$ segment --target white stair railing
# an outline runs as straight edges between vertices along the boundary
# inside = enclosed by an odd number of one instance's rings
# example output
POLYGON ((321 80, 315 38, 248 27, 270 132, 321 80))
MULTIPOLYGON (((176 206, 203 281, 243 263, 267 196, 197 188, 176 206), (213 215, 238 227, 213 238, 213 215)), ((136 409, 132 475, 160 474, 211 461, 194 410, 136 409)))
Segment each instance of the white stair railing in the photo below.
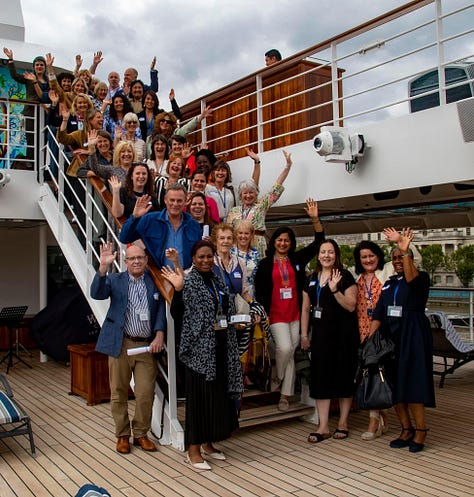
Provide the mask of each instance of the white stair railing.
MULTIPOLYGON (((69 160, 48 127, 44 126, 39 151, 42 162, 39 173, 39 180, 42 185, 39 205, 76 279, 99 323, 104 321, 109 305, 109 301, 98 301, 89 297, 89 288, 99 263, 99 242, 110 239, 118 248, 119 260, 115 262, 116 270, 120 271, 124 266, 124 250, 111 223, 103 209, 102 202, 89 182, 82 180, 76 180, 80 186, 76 191, 65 173, 69 164, 69 160), (45 137, 49 137, 50 143, 57 143, 59 151, 58 158, 51 150, 45 137), (49 178, 49 182, 44 181, 45 176, 49 178)), ((158 364, 161 376, 167 382, 167 393, 156 384, 152 421, 152 431, 163 445, 170 444, 180 450, 184 450, 184 431, 178 419, 177 408, 175 357, 174 322, 170 314, 170 306, 166 303, 167 321, 167 370, 158 364)))

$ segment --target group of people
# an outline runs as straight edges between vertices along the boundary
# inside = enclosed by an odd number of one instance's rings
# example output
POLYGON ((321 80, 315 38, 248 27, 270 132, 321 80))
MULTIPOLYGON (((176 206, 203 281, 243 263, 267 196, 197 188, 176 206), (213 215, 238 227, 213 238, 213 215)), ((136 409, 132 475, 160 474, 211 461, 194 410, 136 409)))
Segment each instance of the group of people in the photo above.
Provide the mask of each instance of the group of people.
MULTIPOLYGON (((295 379, 295 351, 298 347, 311 353, 310 396, 315 399, 320 426, 307 437, 310 443, 347 438, 359 345, 381 328, 395 341, 396 357, 390 371, 394 385, 395 409, 401 425, 401 434, 389 444, 394 448, 408 447, 412 453, 423 449, 426 435, 425 406, 434 406, 430 326, 424 315, 430 279, 416 268, 410 248, 413 231, 385 229, 386 239, 395 245, 391 263, 385 264, 382 249, 372 242, 363 241, 354 249, 356 278, 342 266, 338 242, 325 238, 315 200, 308 198, 305 205, 315 233, 312 242, 297 251, 295 233, 288 227, 277 228, 269 238, 264 221, 267 211, 281 196, 293 162, 290 154, 284 151, 285 166, 267 193, 259 195, 260 157, 250 148, 246 153, 253 162, 252 177, 240 183, 235 195, 230 166, 205 146, 193 152, 185 136, 213 114, 210 107, 183 126, 177 126, 181 115, 173 90, 169 93, 171 112, 159 108, 156 58, 150 65, 150 85, 144 84, 133 67, 125 70, 122 86, 117 72, 108 74, 108 84, 95 79, 95 70, 102 60, 102 53, 96 53, 90 70, 81 70, 82 59, 78 57, 75 72, 55 75, 53 56, 36 57, 32 73, 16 74, 12 50, 4 49, 12 76, 26 85, 28 98, 48 104, 48 122, 72 160, 67 172, 77 198, 81 199, 80 178, 100 176, 112 193, 112 216, 124 219, 119 239, 126 245, 125 273, 108 271, 117 254, 109 242, 101 246, 99 268, 91 287, 92 298, 112 300, 96 348, 109 356, 111 404, 119 453, 130 453, 130 435, 134 444, 149 452, 157 448, 148 437, 157 369, 152 353, 161 353, 166 347, 165 302, 146 270, 149 254, 175 289, 171 308, 176 324, 180 362, 185 372, 187 461, 197 469, 211 469, 209 461, 226 459, 214 443, 227 438, 238 425, 238 402, 243 390, 243 376, 239 353, 239 328, 246 325, 231 323, 242 302, 259 302, 270 325, 274 348, 271 390, 280 392, 278 410, 287 411, 293 398, 295 379), (339 418, 334 433, 329 429, 329 412, 333 398, 339 401, 339 418), (136 408, 132 421, 128 413, 128 387, 134 373, 136 408), (129 356, 128 350, 147 344, 148 352, 129 356), (315 257, 316 270, 308 276, 306 266, 315 257), (139 239, 145 244, 146 251, 136 243, 139 239)), ((372 440, 387 431, 386 411, 372 410, 363 440, 372 440)), ((281 60, 281 55, 272 50, 265 55, 268 66, 281 60)), ((253 322, 263 319, 249 308, 253 322)))

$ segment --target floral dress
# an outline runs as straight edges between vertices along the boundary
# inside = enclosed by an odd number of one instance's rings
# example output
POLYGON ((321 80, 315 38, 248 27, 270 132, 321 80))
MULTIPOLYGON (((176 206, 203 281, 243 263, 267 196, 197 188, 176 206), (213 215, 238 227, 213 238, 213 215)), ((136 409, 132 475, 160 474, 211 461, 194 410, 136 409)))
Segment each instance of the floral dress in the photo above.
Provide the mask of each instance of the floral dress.
POLYGON ((372 315, 379 300, 382 290, 382 284, 374 273, 369 282, 365 280, 364 275, 361 275, 357 282, 357 315, 361 344, 369 334, 372 319, 372 315))
POLYGON ((264 258, 267 245, 264 233, 266 230, 265 221, 266 213, 270 208, 280 197, 284 190, 283 185, 275 184, 269 192, 258 199, 256 203, 249 208, 244 208, 244 205, 232 208, 227 218, 227 223, 231 224, 235 227, 236 221, 246 219, 250 220, 252 223, 256 232, 254 239, 254 244, 260 253, 260 257, 264 258))

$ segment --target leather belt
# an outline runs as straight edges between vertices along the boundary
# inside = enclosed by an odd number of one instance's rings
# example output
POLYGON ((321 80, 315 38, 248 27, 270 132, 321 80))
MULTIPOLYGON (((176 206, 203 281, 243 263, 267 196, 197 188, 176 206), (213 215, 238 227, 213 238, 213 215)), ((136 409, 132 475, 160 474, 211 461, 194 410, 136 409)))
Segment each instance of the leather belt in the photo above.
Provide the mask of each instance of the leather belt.
POLYGON ((124 332, 124 337, 134 342, 149 342, 149 337, 131 336, 125 333, 124 332))

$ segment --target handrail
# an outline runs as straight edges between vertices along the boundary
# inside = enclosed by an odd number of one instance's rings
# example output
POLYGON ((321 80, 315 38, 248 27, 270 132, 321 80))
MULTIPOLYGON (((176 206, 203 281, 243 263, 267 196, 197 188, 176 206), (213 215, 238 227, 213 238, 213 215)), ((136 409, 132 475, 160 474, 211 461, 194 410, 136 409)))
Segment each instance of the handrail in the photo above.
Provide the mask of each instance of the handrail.
MULTIPOLYGON (((97 177, 89 177, 88 179, 94 189, 101 198, 109 213, 113 216, 117 226, 121 228, 123 224, 127 219, 127 218, 123 216, 118 218, 112 215, 112 195, 108 189, 104 185, 103 181, 97 177)), ((170 305, 173 294, 173 289, 169 287, 152 257, 148 258, 147 270, 154 281, 154 282, 161 294, 170 305)))
POLYGON ((214 116, 189 135, 190 142, 196 145, 204 141, 213 147, 213 151, 231 161, 245 156, 244 149, 252 145, 261 152, 284 147, 312 139, 322 126, 330 124, 349 127, 356 130, 365 124, 412 112, 413 102, 438 92, 440 105, 446 105, 446 92, 469 83, 473 89, 472 77, 455 84, 445 81, 443 67, 471 60, 472 56, 468 38, 474 31, 465 20, 474 7, 470 1, 451 10, 448 0, 417 0, 405 4, 343 33, 318 43, 271 66, 260 69, 181 107, 186 119, 196 114, 204 103, 214 109, 214 116), (440 75, 439 83, 428 91, 411 96, 409 90, 410 81, 428 71, 437 69, 440 75), (366 45, 371 36, 378 36, 382 25, 385 29, 375 43, 366 45), (368 53, 376 49, 375 58, 368 53))

